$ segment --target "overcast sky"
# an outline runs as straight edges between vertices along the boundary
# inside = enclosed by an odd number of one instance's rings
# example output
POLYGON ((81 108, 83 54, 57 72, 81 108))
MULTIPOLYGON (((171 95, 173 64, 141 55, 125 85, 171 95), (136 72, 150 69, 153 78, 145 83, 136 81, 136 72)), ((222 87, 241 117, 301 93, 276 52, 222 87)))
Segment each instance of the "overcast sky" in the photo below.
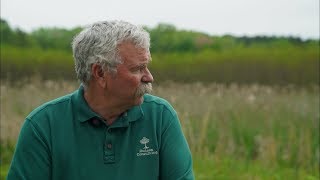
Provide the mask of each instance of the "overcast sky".
POLYGON ((200 31, 212 35, 217 35, 230 34, 239 36, 248 35, 265 35, 288 36, 296 36, 304 38, 315 38, 319 39, 319 0, 125 0, 36 0, 1 0, 1 18, 7 20, 11 26, 20 28, 26 31, 31 31, 39 27, 54 27, 70 28, 87 25, 95 21, 121 19, 137 24, 153 27, 159 23, 169 23, 174 25, 180 29, 200 31))

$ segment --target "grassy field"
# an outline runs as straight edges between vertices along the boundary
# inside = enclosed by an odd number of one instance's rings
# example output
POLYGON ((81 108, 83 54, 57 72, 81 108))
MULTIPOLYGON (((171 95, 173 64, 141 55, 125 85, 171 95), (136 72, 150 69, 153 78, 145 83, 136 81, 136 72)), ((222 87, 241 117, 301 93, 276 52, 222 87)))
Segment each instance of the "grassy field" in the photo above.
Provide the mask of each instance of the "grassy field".
MULTIPOLYGON (((204 50, 197 52, 192 52, 152 53, 153 60, 150 64, 150 69, 157 81, 164 81, 169 80, 186 83, 191 83, 195 81, 206 83, 214 82, 227 83, 235 82, 239 84, 250 84, 257 81, 259 84, 272 85, 276 84, 281 85, 293 84, 304 85, 315 84, 319 82, 319 48, 318 44, 306 46, 273 47, 242 47, 218 51, 210 50, 204 50)), ((44 79, 67 80, 71 80, 75 79, 73 58, 72 57, 71 51, 45 50, 37 48, 25 48, 0 45, 1 51, 0 55, 1 59, 0 73, 2 78, 16 81, 23 77, 29 77, 37 75, 44 79)))
MULTIPOLYGON (((305 179, 310 180, 319 179, 320 152, 319 141, 319 86, 304 88, 299 88, 291 86, 281 87, 261 86, 257 85, 239 86, 235 84, 226 85, 218 84, 203 84, 199 83, 185 84, 177 84, 168 82, 160 85, 155 84, 153 93, 167 99, 174 106, 178 113, 187 139, 193 154, 195 175, 198 180, 213 179, 276 179, 305 179)), ((14 144, 18 135, 22 122, 27 114, 35 107, 46 101, 73 91, 79 86, 77 82, 61 81, 48 81, 42 82, 36 78, 28 82, 21 81, 13 85, 3 81, 1 87, 1 178, 5 177, 9 166, 14 148, 14 144)))

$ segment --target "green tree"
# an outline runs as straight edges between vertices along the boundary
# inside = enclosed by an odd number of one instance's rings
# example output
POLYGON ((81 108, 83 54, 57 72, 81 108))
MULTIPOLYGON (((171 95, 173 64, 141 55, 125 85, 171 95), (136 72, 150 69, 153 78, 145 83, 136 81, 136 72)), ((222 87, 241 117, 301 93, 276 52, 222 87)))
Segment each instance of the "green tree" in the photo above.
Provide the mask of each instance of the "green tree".
POLYGON ((14 32, 6 21, 2 19, 0 19, 0 31, 1 35, 0 42, 2 44, 9 44, 13 42, 14 36, 14 32))
POLYGON ((73 38, 77 33, 81 31, 81 28, 76 28, 69 30, 64 29, 60 28, 41 28, 32 32, 31 35, 39 45, 41 48, 46 49, 58 49, 67 51, 71 51, 71 42, 73 38))

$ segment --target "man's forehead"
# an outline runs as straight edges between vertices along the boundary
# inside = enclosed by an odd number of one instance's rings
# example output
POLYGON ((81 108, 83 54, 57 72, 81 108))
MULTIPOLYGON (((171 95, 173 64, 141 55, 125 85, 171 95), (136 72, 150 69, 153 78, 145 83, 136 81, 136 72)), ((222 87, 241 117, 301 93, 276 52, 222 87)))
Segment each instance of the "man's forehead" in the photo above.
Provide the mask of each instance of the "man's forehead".
POLYGON ((122 42, 117 45, 119 50, 124 49, 130 49, 140 51, 149 51, 149 47, 143 47, 136 44, 132 42, 128 41, 123 41, 125 42, 122 42))
POLYGON ((135 46, 133 43, 123 43, 118 45, 119 54, 122 56, 143 56, 149 59, 150 59, 150 52, 149 48, 144 48, 135 46))
POLYGON ((151 58, 144 58, 142 59, 138 59, 135 61, 124 61, 124 63, 128 66, 133 66, 131 67, 135 66, 138 66, 148 64, 151 62, 151 58))

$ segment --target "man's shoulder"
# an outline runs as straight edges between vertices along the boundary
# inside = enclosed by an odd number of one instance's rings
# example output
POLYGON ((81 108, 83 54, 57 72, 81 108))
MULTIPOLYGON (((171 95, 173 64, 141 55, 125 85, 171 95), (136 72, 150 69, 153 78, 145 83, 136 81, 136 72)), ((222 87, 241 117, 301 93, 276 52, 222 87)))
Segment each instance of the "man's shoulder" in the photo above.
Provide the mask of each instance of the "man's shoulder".
POLYGON ((169 105, 171 106, 169 102, 163 98, 153 95, 149 94, 145 94, 144 97, 144 103, 154 103, 160 105, 165 105, 165 106, 169 105))
POLYGON ((54 113, 56 111, 63 110, 68 103, 70 102, 72 95, 73 94, 69 94, 62 96, 52 100, 46 102, 36 108, 32 111, 31 112, 27 117, 28 119, 32 119, 38 116, 41 116, 50 112, 54 113))
POLYGON ((175 111, 171 104, 165 99, 154 95, 149 94, 145 94, 144 97, 144 104, 147 105, 154 106, 155 108, 162 107, 168 110, 174 114, 175 114, 175 111))

